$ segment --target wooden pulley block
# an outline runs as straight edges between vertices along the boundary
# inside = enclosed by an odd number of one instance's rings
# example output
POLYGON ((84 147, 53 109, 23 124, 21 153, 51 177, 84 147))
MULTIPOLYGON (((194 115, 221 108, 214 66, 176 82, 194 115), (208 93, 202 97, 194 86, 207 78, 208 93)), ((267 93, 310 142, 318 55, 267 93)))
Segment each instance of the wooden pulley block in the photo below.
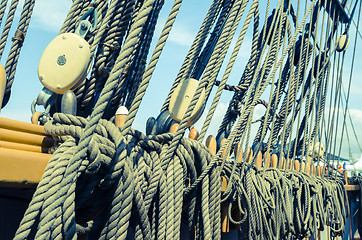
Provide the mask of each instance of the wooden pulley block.
POLYGON ((324 145, 320 142, 318 142, 313 144, 314 143, 309 144, 308 150, 308 154, 310 157, 319 158, 317 157, 323 158, 325 150, 324 149, 324 145))
POLYGON ((6 73, 4 68, 0 63, 0 109, 1 111, 1 107, 3 102, 4 94, 6 83, 7 79, 6 81, 6 73))
POLYGON ((345 51, 348 48, 349 44, 350 41, 348 35, 346 34, 344 34, 342 35, 337 38, 336 45, 336 50, 339 52, 345 51))
MULTIPOLYGON (((195 79, 190 78, 180 82, 174 91, 171 97, 169 105, 169 111, 172 118, 177 121, 181 122, 188 108, 199 85, 199 81, 195 79)), ((203 111, 203 104, 205 100, 205 90, 203 90, 196 104, 189 120, 186 127, 193 125, 201 116, 203 111)))
POLYGON ((80 82, 86 77, 90 69, 91 57, 90 47, 87 41, 80 36, 74 33, 65 33, 59 35, 51 41, 49 45, 46 48, 41 57, 38 68, 38 76, 41 83, 48 89, 58 94, 63 94, 66 90, 75 89, 80 82))
MULTIPOLYGON (((159 115, 156 120, 156 128, 157 134, 160 134, 168 132, 173 124, 174 123, 172 118, 171 118, 170 114, 168 110, 163 110, 159 115)), ((152 122, 153 121, 149 122, 152 123, 152 122)))

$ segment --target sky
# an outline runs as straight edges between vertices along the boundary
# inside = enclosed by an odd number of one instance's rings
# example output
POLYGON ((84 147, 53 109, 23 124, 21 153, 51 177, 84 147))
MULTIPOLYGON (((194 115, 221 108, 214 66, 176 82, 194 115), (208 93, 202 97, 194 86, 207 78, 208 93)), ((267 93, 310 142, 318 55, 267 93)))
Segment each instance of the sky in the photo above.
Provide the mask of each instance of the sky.
MULTIPOLYGON (((37 68, 42 53, 51 40, 56 37, 66 15, 72 4, 72 0, 37 0, 30 26, 20 56, 10 100, 6 107, 1 110, 0 116, 23 121, 30 122, 31 114, 30 108, 31 102, 35 99, 42 88, 37 75, 37 68)), ((211 0, 184 0, 181 7, 180 11, 155 71, 135 121, 133 127, 144 132, 147 118, 151 116, 157 117, 164 101, 186 55, 211 3, 211 0)), ((362 136, 362 86, 361 82, 362 74, 362 68, 361 61, 358 61, 359 53, 362 53, 362 39, 358 37, 357 51, 357 58, 354 67, 349 105, 350 111, 358 136, 362 136)), ((236 85, 244 69, 245 63, 250 55, 251 38, 249 29, 236 63, 235 68, 230 76, 228 83, 236 85)), ((219 105, 210 126, 209 134, 216 135, 218 127, 226 110, 232 93, 224 91, 219 105)), ((167 1, 161 12, 155 35, 159 35, 172 5, 173 1, 167 1)), ((346 90, 351 62, 352 48, 350 46, 344 68, 345 88, 346 90)), ((352 151, 354 158, 360 158, 361 153, 348 125, 352 151)), ((345 143, 342 150, 342 156, 348 156, 348 149, 345 143)), ((263 108, 257 108, 255 118, 260 117, 263 112, 263 108)), ((203 122, 204 115, 195 127, 200 130, 203 122)), ((5 65, 7 55, 6 51, 0 62, 5 65)), ((18 22, 17 17, 10 34, 11 37, 18 22)), ((18 17, 24 0, 19 3, 17 15, 18 17)), ((233 40, 232 45, 236 44, 236 36, 233 40)), ((7 48, 12 44, 8 40, 7 48)), ((229 59, 230 53, 227 54, 226 61, 229 59)), ((354 41, 354 34, 352 34, 351 40, 354 41)), ((265 13, 261 12, 261 20, 265 13)), ((153 51, 154 43, 149 51, 153 51)), ((355 28, 352 24, 352 33, 355 28)))

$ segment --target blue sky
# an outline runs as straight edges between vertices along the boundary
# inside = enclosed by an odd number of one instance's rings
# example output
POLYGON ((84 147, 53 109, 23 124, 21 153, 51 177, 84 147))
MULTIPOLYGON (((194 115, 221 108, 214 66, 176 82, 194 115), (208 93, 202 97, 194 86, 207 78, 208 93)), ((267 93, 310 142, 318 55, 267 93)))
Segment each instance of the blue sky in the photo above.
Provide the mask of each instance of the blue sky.
MULTIPOLYGON (((31 117, 30 104, 35 99, 42 88, 37 75, 37 66, 42 53, 49 42, 56 36, 71 5, 72 0, 37 0, 30 26, 20 57, 10 100, 8 104, 1 112, 0 116, 29 122, 31 117)), ((133 125, 134 128, 144 131, 147 118, 151 116, 157 117, 163 103, 185 57, 212 0, 184 0, 183 4, 163 53, 153 76, 137 117, 133 125)), ((356 60, 353 74, 350 103, 350 110, 358 135, 362 136, 362 87, 361 83, 362 71, 361 61, 356 60)), ((251 40, 249 30, 235 66, 228 83, 237 84, 243 71, 245 62, 249 57, 251 40)), ((208 133, 215 134, 232 94, 228 92, 224 92, 208 133)), ((167 0, 160 16, 159 23, 156 28, 156 36, 160 33, 173 2, 167 0)), ((352 132, 349 131, 353 152, 357 158, 360 154, 353 137, 352 132)), ((346 78, 349 73, 351 46, 345 65, 346 78)), ((362 50, 360 37, 356 57, 362 50)), ((256 109, 256 117, 263 113, 262 109, 256 109)), ((6 60, 6 52, 0 62, 4 65, 6 60)), ((20 1, 18 11, 19 16, 23 1, 20 1)), ((348 156, 348 151, 343 147, 343 155, 348 156)), ((200 130, 202 122, 202 118, 196 126, 200 130)), ((265 13, 261 9, 261 22, 265 13)), ((15 29, 17 22, 16 20, 12 28, 15 29)), ((344 86, 347 90, 347 78, 344 86)), ((6 46, 12 45, 10 40, 6 46)), ((356 28, 352 27, 352 32, 356 28)))

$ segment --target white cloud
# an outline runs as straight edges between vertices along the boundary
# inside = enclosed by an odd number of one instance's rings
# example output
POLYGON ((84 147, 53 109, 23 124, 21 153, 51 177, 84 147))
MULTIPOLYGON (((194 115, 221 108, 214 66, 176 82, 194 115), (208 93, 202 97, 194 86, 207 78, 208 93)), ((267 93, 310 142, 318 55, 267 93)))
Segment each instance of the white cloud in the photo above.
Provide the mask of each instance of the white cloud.
POLYGON ((362 123, 362 110, 358 109, 350 109, 349 111, 351 115, 351 119, 352 118, 354 123, 362 123))
MULTIPOLYGON (((172 42, 175 44, 185 47, 190 47, 197 33, 193 33, 187 25, 176 21, 172 28, 167 41, 172 42)), ((159 19, 155 30, 155 35, 158 38, 162 31, 166 21, 165 19, 159 19)))
POLYGON ((34 13, 31 25, 34 27, 51 32, 58 32, 62 25, 71 6, 72 2, 71 0, 64 1, 54 0, 38 0, 34 8, 34 13))
POLYGON ((181 46, 187 46, 187 47, 191 46, 195 36, 190 31, 186 26, 182 25, 175 25, 171 31, 170 33, 169 40, 172 42, 181 46))

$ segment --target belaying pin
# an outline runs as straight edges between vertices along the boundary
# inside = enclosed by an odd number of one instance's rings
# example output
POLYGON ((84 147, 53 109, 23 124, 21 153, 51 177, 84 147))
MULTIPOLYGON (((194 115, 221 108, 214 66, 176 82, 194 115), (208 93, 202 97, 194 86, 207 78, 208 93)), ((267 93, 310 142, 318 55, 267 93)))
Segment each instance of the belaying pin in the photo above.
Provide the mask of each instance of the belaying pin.
POLYGON ((175 123, 171 126, 170 131, 172 133, 176 133, 179 127, 179 124, 177 123, 175 123))
POLYGON ((124 106, 120 106, 117 110, 115 116, 115 125, 118 127, 123 127, 124 124, 127 118, 129 113, 127 108, 124 106))
POLYGON ((189 138, 194 140, 198 140, 197 139, 199 136, 199 132, 196 130, 198 129, 192 128, 189 133, 189 138))
POLYGON ((237 143, 234 148, 234 157, 237 162, 242 162, 243 158, 243 150, 240 144, 241 143, 237 143), (239 150, 240 148, 240 152, 239 154, 239 150))
POLYGON ((211 135, 209 135, 206 140, 206 143, 205 144, 207 148, 208 148, 212 155, 215 155, 216 153, 216 148, 217 146, 215 137, 211 135))
POLYGON ((73 91, 69 90, 68 90, 63 94, 61 102, 61 112, 65 114, 76 115, 77 111, 77 103, 76 96, 73 91))

